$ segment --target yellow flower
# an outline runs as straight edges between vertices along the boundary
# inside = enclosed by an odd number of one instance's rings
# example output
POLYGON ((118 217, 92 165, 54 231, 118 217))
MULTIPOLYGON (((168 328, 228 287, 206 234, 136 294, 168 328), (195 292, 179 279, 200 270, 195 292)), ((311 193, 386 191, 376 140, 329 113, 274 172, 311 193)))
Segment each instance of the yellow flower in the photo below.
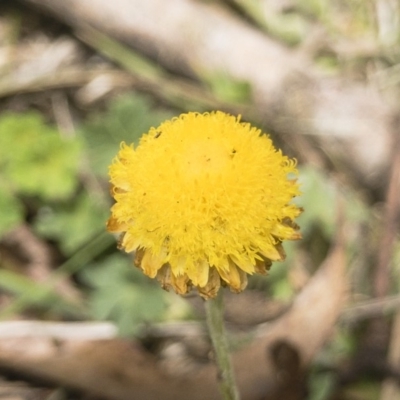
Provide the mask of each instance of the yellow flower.
POLYGON ((275 149, 270 138, 248 123, 241 123, 239 118, 218 111, 204 114, 192 113, 183 114, 154 128, 144 135, 136 149, 123 143, 117 156, 110 168, 112 192, 116 202, 112 208, 112 214, 108 222, 108 231, 121 233, 119 246, 127 252, 135 252, 135 263, 149 277, 158 279, 166 290, 173 288, 178 294, 185 294, 194 286, 204 298, 215 297, 221 285, 228 285, 234 293, 242 291, 247 286, 247 275, 257 273, 266 274, 272 262, 285 258, 281 243, 284 239, 296 239, 300 237, 297 226, 293 221, 302 211, 290 201, 299 194, 298 185, 291 175, 297 174, 295 161, 283 156, 280 150, 275 149))

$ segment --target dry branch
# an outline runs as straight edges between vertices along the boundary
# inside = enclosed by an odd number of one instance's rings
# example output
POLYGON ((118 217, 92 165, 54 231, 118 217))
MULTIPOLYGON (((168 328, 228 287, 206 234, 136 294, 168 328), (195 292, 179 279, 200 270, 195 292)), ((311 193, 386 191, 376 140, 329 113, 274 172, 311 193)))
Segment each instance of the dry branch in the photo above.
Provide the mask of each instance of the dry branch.
MULTIPOLYGON (((192 370, 183 376, 170 376, 162 369, 153 356, 131 342, 117 339, 91 341, 66 339, 40 335, 34 335, 29 337, 3 337, 0 343, 0 367, 18 372, 117 400, 127 400, 133 398, 175 400, 183 399, 192 400, 218 400, 219 396, 216 381, 216 371, 214 365, 207 365, 198 369, 194 374, 192 370)), ((290 310, 274 322, 269 324, 250 345, 235 353, 233 358, 240 391, 243 399, 247 400, 288 398, 288 390, 297 396, 302 382, 302 371, 329 337, 335 322, 342 308, 346 289, 346 282, 344 272, 344 244, 339 241, 318 271, 303 290, 295 299, 290 310)))
POLYGON ((76 322, 72 323, 32 321, 25 320, 23 321, 12 321, 0 322, 0 339, 33 338, 44 338, 52 340, 97 340, 112 339, 117 337, 117 328, 113 324, 105 322, 76 322))
MULTIPOLYGON (((2 243, 5 248, 10 247, 14 247, 18 255, 27 259, 26 267, 26 274, 35 281, 44 283, 49 281, 53 272, 53 262, 50 249, 46 242, 37 237, 27 224, 22 224, 7 233, 3 238, 2 243)), ((77 289, 66 279, 62 278, 55 283, 55 287, 64 298, 74 303, 78 302, 81 296, 77 289)), ((9 250, 11 255, 12 250, 9 250)))

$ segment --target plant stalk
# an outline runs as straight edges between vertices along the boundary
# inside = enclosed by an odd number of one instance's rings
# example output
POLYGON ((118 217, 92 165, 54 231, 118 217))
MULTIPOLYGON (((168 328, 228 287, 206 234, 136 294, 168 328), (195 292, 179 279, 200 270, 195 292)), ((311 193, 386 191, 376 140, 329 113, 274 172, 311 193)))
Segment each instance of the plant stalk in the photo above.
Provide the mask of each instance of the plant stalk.
POLYGON ((224 400, 238 400, 240 399, 234 376, 234 373, 229 352, 226 332, 223 319, 223 294, 221 289, 215 299, 207 299, 206 304, 206 311, 208 328, 212 342, 216 362, 218 371, 218 378, 221 392, 224 400))

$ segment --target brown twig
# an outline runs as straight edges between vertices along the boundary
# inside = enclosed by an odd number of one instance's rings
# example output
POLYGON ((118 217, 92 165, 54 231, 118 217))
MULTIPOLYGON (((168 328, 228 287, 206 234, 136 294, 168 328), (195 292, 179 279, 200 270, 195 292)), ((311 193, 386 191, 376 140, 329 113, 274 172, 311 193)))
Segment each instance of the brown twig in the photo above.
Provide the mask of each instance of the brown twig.
MULTIPOLYGON (((400 116, 398 115, 394 118, 393 129, 392 166, 387 194, 386 205, 384 219, 384 227, 378 261, 378 264, 375 276, 375 292, 378 297, 385 295, 390 290, 392 259, 395 242, 398 232, 398 225, 400 214, 400 203, 399 199, 400 185, 400 132, 398 128, 400 120, 400 116)), ((398 312, 394 317, 391 329, 391 334, 388 351, 388 363, 395 368, 399 368, 400 346, 400 313, 398 312)), ((386 380, 382 385, 381 400, 390 400, 395 398, 399 398, 400 394, 398 386, 390 380, 386 380)))
MULTIPOLYGON (((377 253, 376 267, 374 273, 372 285, 372 291, 374 296, 379 299, 385 298, 388 294, 390 290, 391 276, 391 263, 396 235, 397 235, 397 223, 399 216, 400 204, 398 195, 400 187, 400 136, 398 132, 398 123, 399 119, 397 115, 393 120, 392 131, 392 140, 391 167, 385 205, 385 210, 382 223, 382 236, 377 253)), ((360 368, 365 371, 375 368, 376 360, 380 360, 380 364, 385 364, 387 349, 389 341, 390 329, 390 322, 381 314, 370 320, 359 347, 357 356, 354 359, 354 369, 360 368)), ((393 336, 392 340, 397 341, 399 337, 393 336)), ((394 348, 398 348, 393 343, 394 348)))
POLYGON ((363 301, 349 306, 344 309, 340 317, 340 321, 345 324, 353 324, 364 320, 373 318, 380 317, 389 313, 393 313, 400 309, 400 295, 391 296, 380 298, 376 298, 369 300, 363 301))
POLYGON ((382 230, 382 237, 378 253, 378 258, 377 267, 375 271, 374 286, 374 293, 376 297, 383 297, 387 295, 390 288, 390 269, 394 245, 398 230, 398 226, 400 211, 400 203, 399 199, 400 187, 400 133, 398 130, 398 125, 400 121, 400 117, 395 118, 392 151, 391 160, 392 160, 386 199, 382 230))
MULTIPOLYGON (((38 282, 48 282, 52 277, 53 265, 53 261, 50 250, 47 244, 37 237, 26 224, 21 224, 16 228, 9 232, 3 239, 3 244, 10 247, 22 257, 27 260, 24 266, 25 273, 34 280, 38 282)), ((68 280, 64 279, 57 281, 56 286, 62 295, 71 300, 76 301, 81 297, 79 292, 71 284, 68 280)))

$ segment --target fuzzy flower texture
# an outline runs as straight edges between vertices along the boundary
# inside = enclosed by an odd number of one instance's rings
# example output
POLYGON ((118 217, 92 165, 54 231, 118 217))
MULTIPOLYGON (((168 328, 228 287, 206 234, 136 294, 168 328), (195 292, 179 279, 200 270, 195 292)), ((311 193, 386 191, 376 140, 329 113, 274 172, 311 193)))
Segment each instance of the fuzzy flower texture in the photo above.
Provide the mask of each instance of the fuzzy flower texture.
POLYGON ((108 231, 120 234, 119 247, 127 252, 135 252, 135 264, 148 276, 159 280, 163 288, 184 294, 195 286, 203 298, 214 298, 221 286, 229 286, 233 292, 240 292, 247 286, 247 276, 255 273, 266 274, 273 261, 283 260, 285 255, 281 244, 283 240, 300 239, 300 234, 294 220, 302 211, 290 201, 299 194, 299 188, 294 177, 297 173, 295 160, 290 159, 274 148, 271 139, 256 128, 247 123, 242 123, 239 118, 218 111, 204 114, 188 113, 163 123, 145 134, 136 148, 122 143, 120 151, 110 168, 112 192, 116 202, 112 208, 112 214, 108 221, 108 231))

